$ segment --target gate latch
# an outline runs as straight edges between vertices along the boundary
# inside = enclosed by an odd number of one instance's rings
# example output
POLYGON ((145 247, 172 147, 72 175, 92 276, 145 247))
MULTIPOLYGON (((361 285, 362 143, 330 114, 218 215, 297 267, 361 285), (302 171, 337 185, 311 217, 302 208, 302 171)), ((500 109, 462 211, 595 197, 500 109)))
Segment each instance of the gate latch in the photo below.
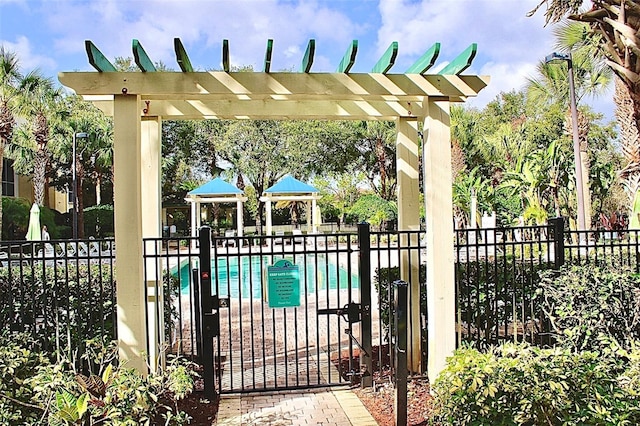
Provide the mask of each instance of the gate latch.
POLYGON ((362 312, 362 308, 360 303, 350 302, 342 308, 334 308, 318 309, 317 312, 318 315, 331 315, 333 314, 342 316, 344 320, 350 323, 360 322, 362 320, 361 316, 362 312))

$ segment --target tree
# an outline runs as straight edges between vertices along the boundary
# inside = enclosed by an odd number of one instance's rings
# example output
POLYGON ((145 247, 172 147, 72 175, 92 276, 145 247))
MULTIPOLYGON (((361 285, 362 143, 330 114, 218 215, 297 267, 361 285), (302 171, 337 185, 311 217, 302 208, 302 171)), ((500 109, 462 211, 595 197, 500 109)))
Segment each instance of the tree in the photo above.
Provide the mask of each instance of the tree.
POLYGON ((364 121, 357 124, 358 136, 359 141, 356 147, 360 154, 359 162, 361 170, 366 174, 369 185, 380 198, 389 201, 396 199, 396 166, 395 143, 395 123, 387 121, 364 121))
POLYGON ((571 20, 587 23, 588 32, 599 51, 604 57, 607 64, 619 78, 622 86, 618 87, 615 99, 619 108, 626 109, 630 114, 630 120, 622 114, 621 126, 623 144, 625 153, 632 154, 627 157, 628 163, 622 174, 631 197, 635 196, 639 189, 640 175, 640 165, 637 153, 640 145, 640 40, 637 36, 640 26, 640 6, 637 1, 619 0, 602 0, 592 3, 590 10, 580 11, 584 0, 542 0, 529 15, 536 13, 542 5, 546 5, 546 23, 555 23, 567 17, 571 20), (626 90, 627 94, 621 93, 626 90))
POLYGON ((33 72, 22 80, 19 87, 23 98, 23 111, 28 120, 26 125, 32 138, 34 151, 32 173, 33 171, 34 202, 40 206, 44 206, 46 189, 48 185, 46 176, 49 165, 50 153, 48 145, 55 126, 59 126, 62 121, 63 117, 67 115, 65 105, 62 101, 63 97, 61 89, 54 87, 52 80, 33 72))
POLYGON ((393 201, 386 200, 375 194, 365 194, 358 199, 349 210, 349 215, 353 216, 357 222, 365 221, 376 227, 380 230, 386 229, 388 222, 397 219, 397 204, 393 201))
MULTIPOLYGON (((23 77, 20 70, 18 56, 13 52, 6 50, 4 46, 0 46, 0 177, 2 173, 4 159, 5 148, 11 140, 16 122, 16 115, 18 115, 21 106, 20 93, 18 87, 20 82, 23 77)), ((0 203, 0 229, 2 226, 2 203, 0 203)), ((2 188, 0 184, 0 200, 2 197, 2 188)))
POLYGON ((328 208, 334 210, 338 218, 338 230, 341 224, 345 223, 347 213, 359 195, 358 186, 364 179, 364 173, 355 171, 349 171, 342 173, 328 173, 323 176, 316 176, 313 181, 313 185, 322 193, 321 205, 324 211, 328 208))
MULTIPOLYGON (((579 23, 566 23, 555 30, 557 46, 561 50, 571 52, 572 56, 575 95, 577 104, 586 96, 596 97, 604 93, 610 82, 612 73, 598 58, 593 55, 593 47, 592 43, 586 43, 583 35, 587 29, 585 24, 579 23)), ((564 64, 550 63, 541 60, 537 67, 538 77, 530 79, 527 86, 527 94, 532 102, 546 105, 557 104, 562 105, 566 111, 566 120, 565 133, 572 138, 572 117, 570 105, 570 91, 568 73, 568 68, 564 64)), ((583 195, 585 202, 585 213, 588 227, 591 221, 591 196, 589 180, 590 172, 589 150, 588 137, 591 123, 583 109, 578 108, 577 115, 578 136, 580 143, 579 147, 582 176, 584 182, 583 195)), ((559 211, 558 205, 555 211, 559 211)))

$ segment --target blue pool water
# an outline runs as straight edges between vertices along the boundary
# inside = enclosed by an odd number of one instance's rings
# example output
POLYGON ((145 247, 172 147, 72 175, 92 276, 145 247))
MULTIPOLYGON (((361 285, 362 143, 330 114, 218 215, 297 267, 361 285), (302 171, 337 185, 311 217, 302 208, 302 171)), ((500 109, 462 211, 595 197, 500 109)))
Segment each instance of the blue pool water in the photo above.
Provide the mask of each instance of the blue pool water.
MULTIPOLYGON (((216 294, 216 287, 220 289, 218 293, 219 297, 246 298, 262 299, 263 291, 263 282, 266 278, 266 266, 274 263, 282 257, 274 257, 272 261, 263 256, 243 256, 239 257, 220 257, 212 261, 212 293, 216 294)), ((284 257, 299 266, 301 294, 313 294, 317 291, 321 291, 329 289, 348 289, 348 271, 342 267, 338 267, 334 259, 327 262, 326 255, 307 255, 305 260, 304 256, 284 257)), ((182 294, 189 294, 190 278, 190 265, 186 263, 180 267, 180 282, 182 294)), ((359 282, 357 274, 352 271, 351 278, 351 288, 358 288, 359 282)))

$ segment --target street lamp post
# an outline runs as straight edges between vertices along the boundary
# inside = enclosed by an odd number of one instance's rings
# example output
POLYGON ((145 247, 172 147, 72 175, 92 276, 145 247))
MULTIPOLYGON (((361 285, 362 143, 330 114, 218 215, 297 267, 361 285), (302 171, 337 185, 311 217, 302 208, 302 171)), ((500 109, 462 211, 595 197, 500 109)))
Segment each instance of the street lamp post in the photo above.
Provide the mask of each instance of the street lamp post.
POLYGON ((577 113, 575 90, 573 64, 571 54, 563 54, 555 52, 545 57, 545 62, 548 63, 557 60, 562 60, 567 61, 568 67, 568 75, 570 102, 572 121, 573 147, 574 154, 577 200, 577 227, 578 231, 586 231, 586 227, 584 189, 584 185, 582 173, 582 165, 580 151, 580 144, 577 113))
POLYGON ((77 175, 77 168, 76 164, 77 160, 76 155, 76 143, 77 139, 82 139, 87 138, 88 134, 83 132, 73 133, 72 156, 72 188, 73 204, 72 223, 73 239, 76 240, 78 239, 78 195, 76 175, 77 175))

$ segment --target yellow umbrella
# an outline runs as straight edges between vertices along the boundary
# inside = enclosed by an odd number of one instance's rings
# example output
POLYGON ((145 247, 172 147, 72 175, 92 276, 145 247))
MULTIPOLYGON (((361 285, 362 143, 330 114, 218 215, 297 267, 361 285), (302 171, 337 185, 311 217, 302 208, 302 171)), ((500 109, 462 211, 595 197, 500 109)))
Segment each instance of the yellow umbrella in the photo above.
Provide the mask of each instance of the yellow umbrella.
POLYGON ((29 241, 41 241, 40 216, 40 210, 37 204, 34 203, 30 211, 30 216, 28 230, 25 238, 29 241))

